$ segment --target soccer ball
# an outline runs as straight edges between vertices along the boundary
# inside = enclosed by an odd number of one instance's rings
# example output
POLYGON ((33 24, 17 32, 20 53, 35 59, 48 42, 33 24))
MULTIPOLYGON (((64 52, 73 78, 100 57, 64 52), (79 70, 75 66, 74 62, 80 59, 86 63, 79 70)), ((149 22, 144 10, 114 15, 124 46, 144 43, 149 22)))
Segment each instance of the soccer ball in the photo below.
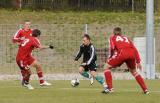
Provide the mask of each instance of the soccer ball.
POLYGON ((79 79, 72 79, 71 81, 71 85, 74 87, 78 86, 80 82, 79 79))

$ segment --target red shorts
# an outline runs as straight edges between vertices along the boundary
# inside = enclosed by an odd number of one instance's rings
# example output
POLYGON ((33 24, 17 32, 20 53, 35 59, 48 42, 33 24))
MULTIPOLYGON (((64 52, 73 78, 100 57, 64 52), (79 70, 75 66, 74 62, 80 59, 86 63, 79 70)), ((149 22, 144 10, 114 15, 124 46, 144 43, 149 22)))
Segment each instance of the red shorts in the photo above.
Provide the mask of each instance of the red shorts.
POLYGON ((35 61, 35 58, 31 56, 29 57, 28 57, 24 59, 16 58, 16 61, 18 65, 21 70, 26 69, 28 69, 31 64, 35 61))
POLYGON ((118 54, 113 55, 112 57, 107 60, 107 63, 110 65, 114 68, 120 66, 124 63, 126 63, 127 67, 130 69, 135 69, 136 67, 136 60, 134 50, 130 49, 125 49, 121 50, 118 54))

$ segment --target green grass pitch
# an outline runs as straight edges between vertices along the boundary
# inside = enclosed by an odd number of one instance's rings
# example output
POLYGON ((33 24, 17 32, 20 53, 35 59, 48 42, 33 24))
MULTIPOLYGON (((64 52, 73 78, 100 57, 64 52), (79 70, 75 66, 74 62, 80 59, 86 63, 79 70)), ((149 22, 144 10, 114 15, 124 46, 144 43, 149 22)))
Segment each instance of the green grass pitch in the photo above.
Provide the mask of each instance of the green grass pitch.
POLYGON ((0 103, 160 103, 160 84, 159 80, 147 80, 146 82, 149 88, 151 93, 148 95, 144 95, 141 91, 141 90, 137 84, 134 80, 115 80, 114 83, 114 93, 110 94, 102 94, 101 92, 103 88, 95 81, 94 85, 93 86, 89 85, 89 81, 84 80, 80 81, 80 85, 77 87, 72 87, 70 83, 70 81, 65 81, 59 80, 61 81, 49 81, 54 84, 53 85, 49 87, 40 87, 38 83, 38 81, 31 81, 31 84, 36 88, 33 90, 29 90, 25 88, 20 85, 20 81, 0 81, 0 103))

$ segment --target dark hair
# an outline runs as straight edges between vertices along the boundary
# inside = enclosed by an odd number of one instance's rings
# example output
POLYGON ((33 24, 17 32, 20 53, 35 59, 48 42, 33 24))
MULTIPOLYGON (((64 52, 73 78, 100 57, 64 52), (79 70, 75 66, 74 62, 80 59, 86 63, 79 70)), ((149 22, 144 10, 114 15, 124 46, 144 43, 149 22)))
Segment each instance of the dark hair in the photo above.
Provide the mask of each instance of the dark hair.
POLYGON ((90 36, 88 34, 84 34, 83 38, 88 38, 86 39, 91 40, 90 36))
POLYGON ((121 34, 121 28, 120 27, 116 27, 116 29, 115 27, 113 31, 115 35, 120 34, 121 34))
POLYGON ((38 29, 34 29, 32 32, 32 36, 35 37, 37 37, 41 35, 41 31, 38 29))

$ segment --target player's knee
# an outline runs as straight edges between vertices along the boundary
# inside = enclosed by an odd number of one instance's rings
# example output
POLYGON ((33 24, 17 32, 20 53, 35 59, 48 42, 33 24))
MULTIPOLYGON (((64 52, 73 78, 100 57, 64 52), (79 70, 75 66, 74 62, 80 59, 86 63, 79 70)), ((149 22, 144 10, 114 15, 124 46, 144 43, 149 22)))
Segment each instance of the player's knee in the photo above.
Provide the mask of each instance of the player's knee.
POLYGON ((104 66, 105 70, 106 69, 110 67, 112 66, 110 65, 109 65, 107 62, 104 66))
POLYGON ((41 66, 39 63, 35 63, 34 66, 36 68, 40 68, 41 66))
POLYGON ((136 68, 129 68, 130 73, 134 76, 137 75, 138 71, 137 73, 136 68))
POLYGON ((79 71, 80 74, 84 73, 82 72, 84 71, 79 71))
POLYGON ((80 74, 84 73, 82 72, 84 71, 79 71, 80 74))
POLYGON ((37 71, 38 72, 42 71, 41 65, 40 64, 36 64, 35 67, 37 71))
POLYGON ((84 69, 80 67, 79 69, 79 73, 82 74, 84 70, 82 70, 84 69))
POLYGON ((37 67, 41 65, 35 60, 31 65, 32 66, 37 68, 37 67))
POLYGON ((104 74, 105 76, 108 72, 112 72, 109 70, 112 68, 108 68, 106 69, 105 69, 104 74))
POLYGON ((129 69, 130 73, 133 74, 136 72, 136 69, 129 69))
POLYGON ((105 65, 105 69, 111 69, 113 67, 107 63, 105 65))

